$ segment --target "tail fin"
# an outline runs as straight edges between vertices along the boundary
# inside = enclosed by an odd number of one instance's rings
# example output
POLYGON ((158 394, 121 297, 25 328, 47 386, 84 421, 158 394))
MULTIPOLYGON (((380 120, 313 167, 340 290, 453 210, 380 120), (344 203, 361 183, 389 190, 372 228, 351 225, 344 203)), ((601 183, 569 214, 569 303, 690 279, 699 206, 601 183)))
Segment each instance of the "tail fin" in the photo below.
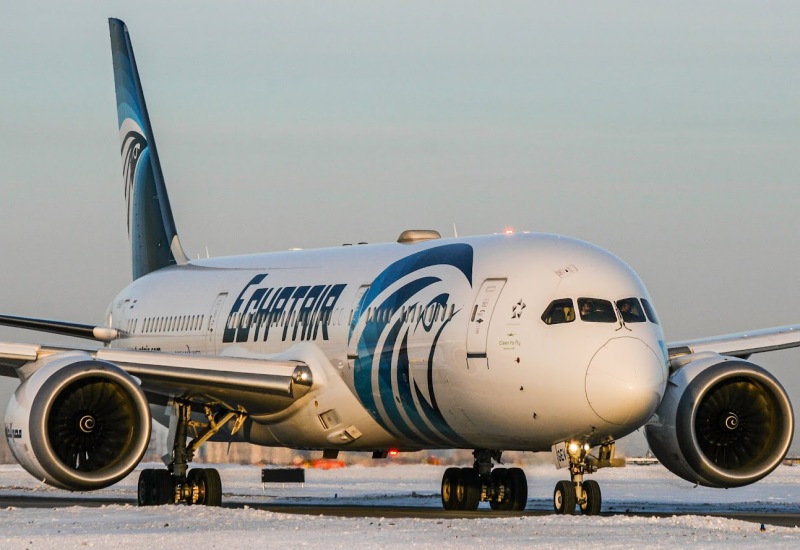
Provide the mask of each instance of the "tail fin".
POLYGON ((128 229, 132 250, 132 267, 134 280, 149 273, 170 265, 187 263, 188 259, 180 244, 169 201, 130 39, 126 25, 120 20, 111 18, 109 23, 120 135, 124 185, 128 212, 128 229))

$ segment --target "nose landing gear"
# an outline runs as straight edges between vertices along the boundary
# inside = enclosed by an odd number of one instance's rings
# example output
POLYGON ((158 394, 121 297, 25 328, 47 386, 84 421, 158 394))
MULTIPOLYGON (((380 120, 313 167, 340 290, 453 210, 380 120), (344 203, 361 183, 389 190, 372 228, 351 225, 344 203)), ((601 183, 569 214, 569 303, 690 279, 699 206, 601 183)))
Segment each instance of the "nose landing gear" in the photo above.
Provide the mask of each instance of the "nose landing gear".
POLYGON ((471 511, 476 510, 481 501, 488 501, 492 510, 503 511, 523 511, 527 501, 527 479, 521 468, 496 468, 492 470, 492 459, 499 464, 502 451, 490 450, 476 450, 473 454, 475 458, 473 468, 447 468, 442 479, 442 503, 445 510, 458 510, 471 511))
POLYGON ((569 466, 571 481, 562 480, 557 483, 553 495, 554 510, 556 514, 573 515, 578 507, 584 515, 599 515, 602 505, 602 497, 599 484, 593 480, 584 480, 584 474, 593 473, 603 467, 616 467, 624 465, 624 459, 614 459, 614 452, 615 444, 612 442, 600 445, 599 458, 589 454, 591 447, 587 444, 580 444, 573 442, 554 446, 557 467, 569 466))

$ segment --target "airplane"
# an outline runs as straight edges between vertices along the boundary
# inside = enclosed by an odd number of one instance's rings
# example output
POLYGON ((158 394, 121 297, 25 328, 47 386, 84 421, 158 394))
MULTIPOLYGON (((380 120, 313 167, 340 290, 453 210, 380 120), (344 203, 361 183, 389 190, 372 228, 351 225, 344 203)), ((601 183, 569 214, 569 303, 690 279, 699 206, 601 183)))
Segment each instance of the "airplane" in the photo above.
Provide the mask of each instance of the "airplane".
POLYGON ((788 395, 774 375, 748 360, 752 354, 800 346, 800 324, 667 344, 652 300, 639 276, 622 259, 588 242, 553 234, 518 233, 446 238, 431 230, 406 230, 392 243, 189 260, 175 225, 127 26, 114 18, 109 19, 133 280, 111 301, 101 326, 3 315, 0 324, 92 340, 99 349, 0 342, 0 373, 21 381, 6 411, 5 434, 14 457, 31 475, 53 486, 74 491, 96 490, 116 483, 136 469, 148 445, 153 420, 169 428, 166 468, 144 468, 138 477, 137 500, 141 506, 177 503, 220 506, 223 486, 214 468, 188 468, 198 448, 209 439, 322 451, 326 458, 347 450, 385 459, 389 450, 472 449, 472 465, 446 468, 441 481, 441 504, 448 510, 475 510, 481 501, 498 511, 524 510, 529 493, 523 469, 500 467, 505 451, 551 452, 555 467, 567 470, 552 492, 557 514, 599 514, 603 503, 599 483, 584 476, 625 463, 615 455, 616 441, 643 426, 651 451, 666 468, 689 482, 711 487, 739 487, 763 479, 784 459, 792 440, 795 419, 788 395))

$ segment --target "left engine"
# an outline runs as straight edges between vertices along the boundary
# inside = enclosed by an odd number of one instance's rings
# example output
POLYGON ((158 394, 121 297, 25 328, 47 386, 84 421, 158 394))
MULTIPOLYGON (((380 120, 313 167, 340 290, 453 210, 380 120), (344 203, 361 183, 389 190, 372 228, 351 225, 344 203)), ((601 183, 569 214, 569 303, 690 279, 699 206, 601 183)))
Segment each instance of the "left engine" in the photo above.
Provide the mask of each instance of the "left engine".
POLYGON ((10 448, 17 461, 33 476, 51 485, 68 490, 93 490, 109 486, 129 474, 141 460, 150 439, 151 419, 148 403, 137 381, 114 364, 95 360, 87 353, 71 352, 51 356, 29 366, 36 371, 22 382, 10 401, 6 412, 5 431, 10 448))
POLYGON ((787 394, 778 381, 766 370, 748 361, 711 353, 684 356, 673 362, 674 372, 669 379, 666 392, 653 420, 645 428, 645 434, 652 451, 665 467, 685 480, 705 486, 721 488, 739 487, 759 480, 776 468, 786 455, 792 440, 794 423, 792 407, 787 394))

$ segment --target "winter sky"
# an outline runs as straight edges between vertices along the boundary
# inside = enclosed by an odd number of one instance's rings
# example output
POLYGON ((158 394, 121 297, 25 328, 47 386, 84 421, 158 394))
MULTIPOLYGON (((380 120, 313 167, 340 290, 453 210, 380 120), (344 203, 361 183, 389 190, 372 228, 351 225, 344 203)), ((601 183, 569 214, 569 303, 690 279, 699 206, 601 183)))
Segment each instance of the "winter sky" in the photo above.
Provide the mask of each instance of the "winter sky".
MULTIPOLYGON (((800 180, 800 33, 800 5, 794 2, 551 2, 521 1, 159 2, 5 2, 0 9, 0 313, 99 323, 109 301, 131 279, 107 18, 122 17, 130 30, 178 228, 187 253, 220 255, 394 240, 404 228, 429 228, 464 235, 497 232, 509 226, 522 230, 554 232, 590 240, 627 260, 647 283, 669 341, 800 322, 797 275, 800 266, 797 185, 800 180)), ((780 377, 796 404, 800 404, 799 350, 753 357, 780 377)), ((37 335, 2 329, 0 340, 35 340, 37 335)))

